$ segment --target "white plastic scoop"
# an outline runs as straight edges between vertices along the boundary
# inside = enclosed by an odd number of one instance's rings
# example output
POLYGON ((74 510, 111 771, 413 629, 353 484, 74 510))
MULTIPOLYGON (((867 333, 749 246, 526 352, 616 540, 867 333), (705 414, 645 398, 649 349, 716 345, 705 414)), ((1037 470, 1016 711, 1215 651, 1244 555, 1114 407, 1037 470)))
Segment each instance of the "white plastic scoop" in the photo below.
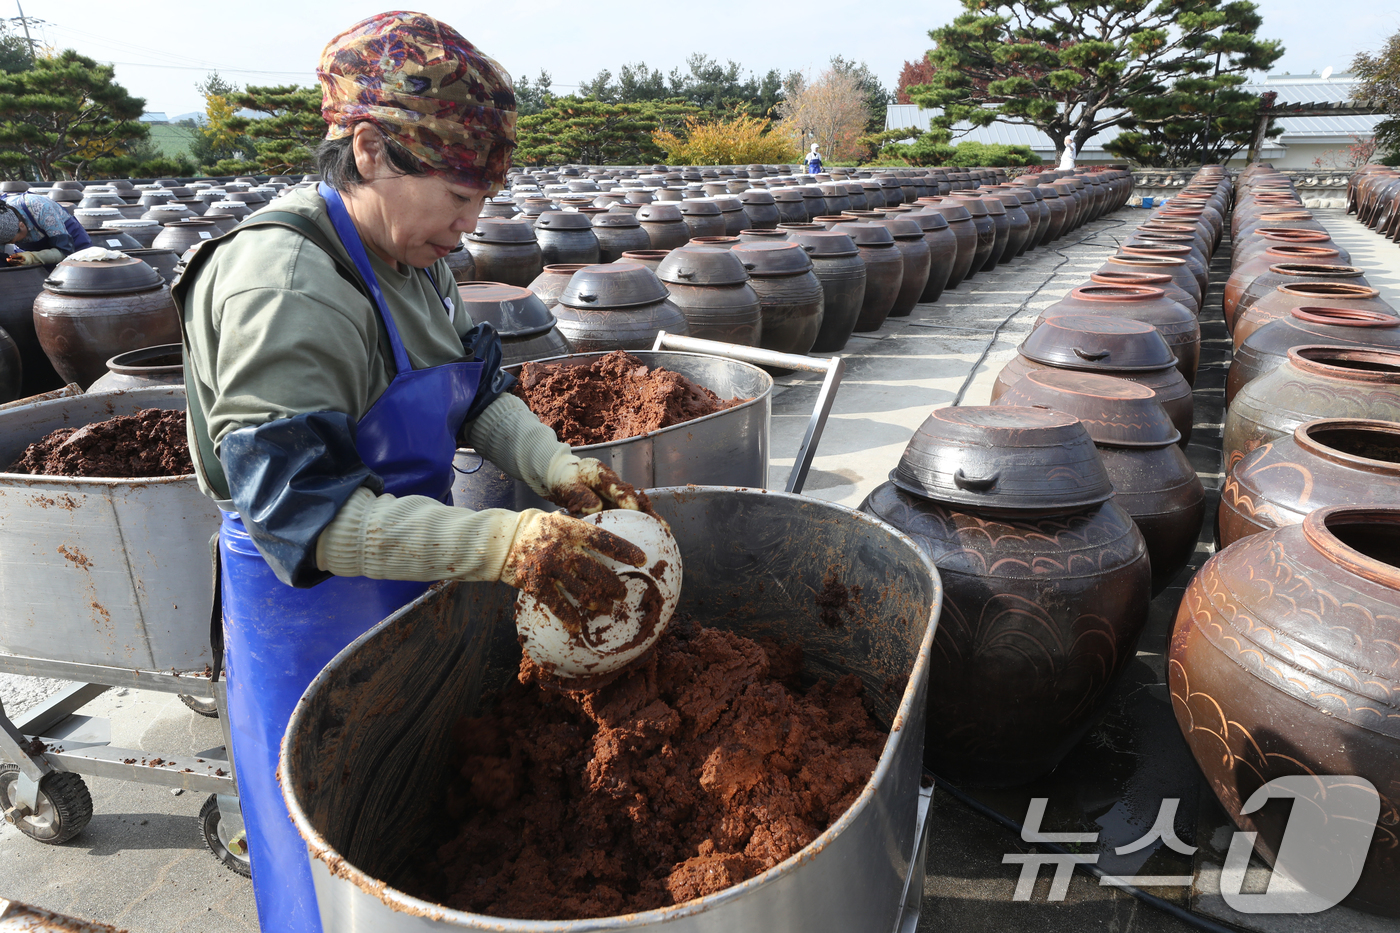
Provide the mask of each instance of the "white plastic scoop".
POLYGON ((561 620, 539 600, 522 592, 516 600, 516 625, 525 652, 550 674, 570 679, 614 673, 645 653, 663 633, 678 603, 682 579, 682 566, 678 546, 665 523, 643 512, 613 508, 581 519, 636 544, 646 554, 646 561, 640 569, 599 555, 600 562, 617 572, 628 592, 611 613, 589 618, 579 632, 572 634, 561 620))

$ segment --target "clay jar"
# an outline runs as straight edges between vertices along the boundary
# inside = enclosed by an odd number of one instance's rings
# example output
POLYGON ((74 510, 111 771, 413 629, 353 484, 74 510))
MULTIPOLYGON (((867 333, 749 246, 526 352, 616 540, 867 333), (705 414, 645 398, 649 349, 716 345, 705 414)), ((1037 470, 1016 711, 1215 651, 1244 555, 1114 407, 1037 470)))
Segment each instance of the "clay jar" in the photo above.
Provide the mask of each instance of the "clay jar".
POLYGON ((807 252, 794 242, 775 243, 743 243, 729 251, 729 255, 739 260, 750 275, 750 284, 759 297, 762 309, 760 347, 784 353, 805 354, 811 350, 824 320, 824 293, 807 252))
POLYGON ((937 212, 926 210, 918 210, 905 214, 904 218, 917 224, 921 230, 930 255, 929 275, 918 299, 919 303, 937 301, 946 286, 957 258, 957 241, 945 218, 937 212))
POLYGON ((642 228, 634 213, 623 211, 610 211, 592 217, 593 231, 598 244, 598 263, 611 263, 621 258, 624 252, 651 249, 651 236, 642 228))
POLYGON ((1053 185, 1041 184, 1036 186, 1035 190, 1041 197, 1041 202, 1049 212, 1039 245, 1045 245, 1060 237, 1066 230, 1069 209, 1053 185))
POLYGON ((655 272, 667 288, 671 300, 685 315, 692 336, 746 346, 759 347, 763 319, 760 299, 749 283, 749 277, 742 261, 728 250, 702 246, 688 246, 671 251, 655 272))
POLYGON ((1127 271, 1092 272, 1090 278, 1091 284, 1121 286, 1145 286, 1161 289, 1167 298, 1180 304, 1188 310, 1194 309, 1193 298, 1173 280, 1169 274, 1161 273, 1127 271))
POLYGON ((167 284, 173 284, 179 270, 181 254, 169 249, 130 249, 122 251, 129 256, 140 259, 155 269, 167 284))
POLYGON ((490 282, 473 282, 458 286, 466 311, 474 324, 489 323, 494 327, 501 340, 503 367, 567 354, 573 351, 568 341, 558 329, 556 320, 539 297, 527 289, 490 282))
POLYGON ((1003 367, 990 390, 993 402, 1029 372, 1039 369, 1062 369, 1103 374, 1126 379, 1151 389, 1182 436, 1179 446, 1186 447, 1193 424, 1194 405, 1191 387, 1177 368, 1177 361, 1165 341, 1151 324, 1095 315, 1070 314, 1052 317, 1037 325, 1018 348, 1018 355, 1003 367))
POLYGON ((642 265, 654 273, 661 263, 672 250, 639 250, 625 252, 617 262, 634 262, 642 265))
POLYGON ((1351 264, 1349 254, 1330 238, 1329 234, 1316 231, 1284 228, 1261 228, 1254 231, 1243 239, 1232 245, 1231 264, 1232 271, 1270 249, 1285 246, 1315 247, 1336 250, 1338 254, 1332 261, 1342 264, 1351 264))
POLYGON ((1243 386, 1228 407, 1223 430, 1224 466, 1227 474, 1242 458, 1266 443, 1287 435, 1303 423, 1320 418, 1345 418, 1400 421, 1400 352, 1385 349, 1312 345, 1289 348, 1287 360, 1273 371, 1243 386))
POLYGON ((863 305, 867 274, 865 265, 854 242, 846 234, 833 231, 803 231, 790 234, 790 240, 807 252, 811 259, 814 273, 822 286, 824 296, 822 325, 811 349, 813 353, 832 353, 843 349, 851 336, 863 305))
POLYGON ((1102 273, 1121 272, 1143 272, 1169 275, 1176 284, 1192 298, 1194 309, 1198 315, 1202 306, 1202 291, 1198 282, 1183 260, 1167 257, 1133 256, 1120 253, 1108 259, 1098 272, 1102 273))
POLYGON ((740 201, 736 197, 722 196, 713 198, 713 203, 718 207, 724 226, 724 236, 737 236, 739 232, 748 227, 748 218, 740 201))
POLYGON ((784 188, 770 189, 770 193, 774 200, 778 215, 778 223, 808 223, 812 216, 807 212, 805 200, 801 191, 796 188, 784 188))
POLYGON ((949 199, 941 199, 940 203, 931 203, 925 210, 943 216, 956 242, 956 252, 945 288, 955 289, 971 272, 978 247, 978 234, 972 216, 964 205, 954 203, 949 199))
POLYGON ((1205 492, 1197 473, 1178 445, 1180 434, 1151 390, 1117 377, 1082 372, 1048 370, 1029 373, 997 399, 997 404, 1043 407, 1071 414, 1080 420, 1094 442, 1115 489, 1115 501, 1130 514, 1144 536, 1151 560, 1153 596, 1162 592, 1191 560, 1205 515, 1205 492))
POLYGON ((719 206, 711 200, 703 199, 689 199, 679 202, 679 208, 683 221, 689 232, 687 239, 703 236, 722 236, 726 234, 726 227, 719 206))
POLYGON ((1148 286, 1090 284, 1074 289, 1064 298, 1044 310, 1040 316, 1040 321, 1061 314, 1099 314, 1122 319, 1141 321, 1153 325, 1164 338, 1176 359, 1178 369, 1189 384, 1194 384, 1200 355, 1201 332, 1196 316, 1189 308, 1168 298, 1162 290, 1148 286))
POLYGON ((993 222, 994 233, 995 237, 993 247, 980 271, 992 271, 1000 262, 1009 261, 1011 255, 1008 251, 1011 235, 1011 222, 1005 206, 1000 200, 992 197, 984 197, 975 199, 984 205, 989 217, 993 222))
POLYGON ((1003 192, 1013 194, 1019 201, 1022 209, 1027 213, 1030 223, 1030 235, 1023 253, 1037 247, 1048 230, 1049 210, 1044 205, 1040 194, 1029 187, 1013 186, 1002 186, 1003 192))
POLYGON ((1225 286, 1223 302, 1227 318, 1233 319, 1240 298, 1255 279, 1269 270, 1273 265, 1285 263, 1318 263, 1328 265, 1341 264, 1339 250, 1325 246, 1305 245, 1280 245, 1272 246, 1248 261, 1233 268, 1225 286))
POLYGON ((482 280, 524 287, 540 274, 544 265, 542 252, 530 220, 519 218, 480 218, 476 230, 464 237, 466 246, 475 263, 477 277, 482 280))
POLYGON ((959 783, 1006 786, 1026 783, 1052 770, 1096 721, 1104 699, 1131 658, 1148 613, 1150 563, 1142 535, 1112 495, 1112 486, 1090 438, 1073 416, 1040 408, 1004 407, 949 407, 934 411, 915 434, 894 472, 859 507, 910 536, 938 567, 945 599, 930 660, 925 766, 959 783))
POLYGON ((993 254, 997 244, 996 224, 988 213, 986 205, 979 199, 963 197, 945 199, 945 204, 962 207, 968 212, 977 234, 977 243, 972 264, 969 268, 966 278, 971 278, 981 272, 993 258, 993 254))
POLYGON ((916 223, 901 216, 897 219, 878 220, 873 222, 888 229, 903 260, 903 269, 900 287, 888 316, 908 316, 918 303, 928 281, 931 264, 931 253, 924 239, 922 228, 916 223))
POLYGON ((1291 285, 1308 282, 1320 282, 1364 286, 1369 286, 1360 267, 1306 262, 1284 262, 1272 265, 1252 279, 1239 295, 1233 306, 1225 306, 1225 324, 1232 332, 1236 320, 1263 296, 1272 292, 1280 285, 1291 285))
POLYGON ((125 256, 120 259, 83 262, 70 259, 61 262, 44 283, 45 290, 34 300, 33 317, 37 339, 62 380, 87 387, 107 372, 106 361, 115 354, 153 346, 181 342, 181 330, 170 290, 156 270, 139 259, 125 256))
POLYGON ((93 383, 86 391, 93 392, 111 391, 156 385, 184 385, 184 376, 181 344, 169 344, 130 351, 117 355, 106 361, 107 372, 93 383))
POLYGON ((621 261, 613 263, 586 266, 572 276, 553 311, 559 328, 575 351, 581 353, 650 349, 659 331, 683 335, 690 333, 685 316, 669 299, 667 289, 650 269, 638 263, 621 261))
POLYGON ((1291 347, 1312 345, 1381 347, 1400 350, 1400 317, 1368 310, 1339 307, 1304 307, 1292 308, 1285 316, 1268 322, 1253 332, 1235 351, 1226 383, 1226 405, 1230 403, 1243 386, 1277 368, 1287 357, 1287 352, 1291 347))
POLYGON ((1002 204, 1008 225, 1007 243, 1001 261, 1008 261, 1012 258, 1024 254, 1031 243, 1031 238, 1035 231, 1035 226, 1017 196, 1011 192, 992 190, 984 193, 983 200, 995 200, 1002 204))
POLYGON ((64 381, 54 369, 43 349, 36 334, 33 313, 35 299, 42 293, 48 273, 44 266, 17 267, 0 264, 0 328, 6 331, 16 347, 20 360, 22 375, 19 397, 27 397, 60 388, 64 385, 64 381))
POLYGON ((1187 268, 1196 279, 1200 293, 1204 295, 1208 282, 1208 269, 1190 246, 1160 245, 1143 245, 1139 246, 1123 246, 1118 254, 1141 257, 1174 258, 1184 260, 1187 268))
MULTIPOLYGON (((1168 651, 1168 682, 1179 727, 1217 798, 1239 828, 1255 834, 1255 850, 1270 864, 1275 860, 1291 808, 1274 802, 1245 815, 1241 806, 1267 781, 1287 775, 1357 775, 1376 788, 1350 790, 1372 807, 1379 792, 1380 815, 1359 880, 1343 904, 1389 916, 1400 915, 1400 846, 1395 815, 1400 806, 1400 725, 1395 699, 1400 690, 1394 664, 1400 628, 1395 611, 1400 597, 1400 509, 1340 507, 1315 510, 1301 522, 1244 538, 1208 560, 1187 588, 1177 614, 1168 651)), ((1345 813, 1347 785, 1328 788, 1331 800, 1304 796, 1291 805, 1294 819, 1303 807, 1332 815, 1345 813)), ((1343 853, 1328 852, 1322 840, 1308 840, 1314 858, 1343 858, 1343 853)))
POLYGON ((878 330, 890 313, 899 295, 903 280, 904 261, 888 228, 872 223, 854 222, 836 225, 832 231, 848 235, 855 244, 866 267, 866 286, 861 311, 854 329, 856 333, 878 330))
POLYGON ((600 262, 600 248, 588 216, 576 212, 546 211, 537 216, 534 222, 534 231, 541 251, 542 261, 545 265, 562 264, 595 264, 600 262))
MULTIPOLYGON (((547 309, 552 310, 558 303, 559 297, 567 286, 574 273, 590 264, 551 264, 545 266, 540 274, 529 284, 528 289, 542 301, 547 309)), ((495 297, 493 292, 491 298, 495 297)))
POLYGON ((1381 298, 1378 291, 1368 286, 1348 283, 1304 282, 1279 286, 1256 302, 1236 318, 1232 335, 1234 345, 1237 349, 1258 329, 1272 321, 1288 316, 1293 309, 1301 307, 1326 307, 1368 311, 1388 316, 1395 316, 1396 310, 1381 298))
POLYGON ((153 249, 169 249, 181 255, 192 246, 220 236, 222 232, 211 220, 193 219, 165 223, 160 233, 153 242, 153 249))
POLYGON ((749 189, 738 195, 747 219, 747 229, 762 230, 775 228, 780 220, 780 213, 772 193, 762 189, 749 189))
POLYGON ((691 236, 677 202, 657 202, 644 205, 637 210, 636 215, 642 227, 650 237, 652 250, 669 250, 684 246, 691 236))
POLYGON ((476 277, 475 262, 465 245, 459 242, 444 258, 453 277, 454 282, 459 283, 473 281, 476 277))
POLYGON ((1321 419, 1298 426, 1293 433, 1262 446, 1240 461, 1227 477, 1221 495, 1217 524, 1220 548, 1250 535, 1301 522, 1313 510, 1338 505, 1395 506, 1400 494, 1400 423, 1354 419, 1321 419))

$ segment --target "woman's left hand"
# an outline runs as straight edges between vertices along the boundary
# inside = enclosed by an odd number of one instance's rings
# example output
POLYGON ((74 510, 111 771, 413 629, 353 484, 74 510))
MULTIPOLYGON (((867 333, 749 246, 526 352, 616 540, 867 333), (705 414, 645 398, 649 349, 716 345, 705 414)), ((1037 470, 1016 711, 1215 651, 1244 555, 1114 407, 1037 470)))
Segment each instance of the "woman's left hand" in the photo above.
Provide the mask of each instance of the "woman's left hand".
POLYGON ((654 515, 649 500, 645 494, 623 480, 612 470, 593 458, 578 458, 571 455, 553 463, 548 480, 548 500, 577 516, 592 514, 611 508, 618 508, 641 511, 654 515))

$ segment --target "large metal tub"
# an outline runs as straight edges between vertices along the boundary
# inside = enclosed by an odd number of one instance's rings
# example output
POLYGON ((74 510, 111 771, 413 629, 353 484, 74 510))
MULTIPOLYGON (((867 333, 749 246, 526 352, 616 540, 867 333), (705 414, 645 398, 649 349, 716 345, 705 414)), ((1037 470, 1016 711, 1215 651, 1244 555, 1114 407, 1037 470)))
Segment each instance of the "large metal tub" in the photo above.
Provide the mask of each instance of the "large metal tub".
MULTIPOLYGON (((200 492, 193 475, 147 479, 71 478, 0 473, 0 654, 159 672, 202 670, 211 660, 208 620, 213 588, 209 542, 220 521, 214 504, 200 492)), ((60 427, 75 427, 148 408, 185 409, 184 386, 162 386, 60 398, 0 411, 0 471, 20 456, 26 446, 60 427)))
MULTIPOLYGON (((587 445, 573 449, 578 456, 597 458, 638 489, 692 484, 764 488, 767 483, 773 378, 756 365, 716 356, 670 351, 640 350, 630 352, 651 367, 678 372, 724 399, 747 398, 746 402, 729 409, 643 435, 608 444, 587 445)), ((474 452, 463 450, 456 453, 453 504, 464 508, 552 508, 522 482, 514 481, 474 452)), ((589 353, 556 357, 539 362, 586 366, 605 353, 589 353)), ((521 365, 503 367, 518 377, 521 365)))
POLYGON ((752 637, 771 636, 803 643, 807 676, 860 675, 879 721, 893 728, 875 772, 855 804, 810 846, 775 868, 725 891, 666 909, 604 919, 552 922, 508 920, 449 910, 411 897, 392 887, 399 870, 438 829, 439 801, 450 772, 451 726, 461 715, 476 715, 483 695, 516 674, 520 652, 512 619, 515 591, 500 584, 444 584, 396 613, 343 650, 311 684, 292 717, 282 753, 280 780, 294 820, 308 842, 323 926, 338 933, 456 929, 569 933, 593 930, 813 932, 893 931, 912 886, 915 903, 922 887, 920 784, 929 652, 942 597, 937 572, 909 538, 874 519, 830 503, 779 493, 706 487, 652 491, 652 501, 675 531, 686 567, 679 613, 752 637), (833 568, 844 583, 864 588, 854 621, 836 629, 819 623, 814 600, 833 568))

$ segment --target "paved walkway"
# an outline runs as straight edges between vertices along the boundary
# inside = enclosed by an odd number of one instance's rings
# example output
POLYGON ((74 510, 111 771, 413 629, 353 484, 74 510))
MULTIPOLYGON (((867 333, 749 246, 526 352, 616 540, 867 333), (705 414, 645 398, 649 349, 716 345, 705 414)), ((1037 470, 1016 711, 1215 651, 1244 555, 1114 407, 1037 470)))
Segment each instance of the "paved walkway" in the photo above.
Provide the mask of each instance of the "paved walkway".
MULTIPOLYGON (((991 383, 1043 309, 1086 280, 1146 213, 1128 208, 969 282, 904 319, 893 319, 875 334, 855 336, 845 352, 848 369, 804 492, 854 507, 889 474, 913 431, 933 408, 954 404, 987 404, 991 383)), ((96 813, 85 833, 61 848, 41 847, 0 821, 0 896, 145 933, 255 931, 250 883, 226 870, 204 849, 195 820, 203 795, 88 778, 96 813)), ((1028 850, 1015 833, 961 806, 946 794, 935 794, 929 876, 920 930, 1001 931, 1174 931, 1190 929, 1185 922, 1077 874, 1064 903, 1046 903, 1043 879, 1031 904, 1012 902, 1016 871, 1000 862, 1003 853, 1028 850)), ((114 743, 155 753, 194 753, 220 743, 218 723, 193 715, 172 696, 116 690, 96 700, 86 712, 112 717, 114 743)), ((770 487, 783 488, 816 395, 818 380, 794 376, 781 379, 774 398, 770 487)), ((1317 212, 1389 301, 1400 308, 1400 250, 1337 212, 1317 212)), ((1153 605, 1155 624, 1142 646, 1147 659, 1159 654, 1179 586, 1153 605)), ((24 707, 43 685, 0 683, 0 701, 24 707)), ((1219 487, 1217 458, 1193 457, 1208 488, 1219 487)), ((1202 364, 1220 369, 1228 364, 1228 345, 1208 346, 1202 364)), ((1219 406, 1198 395, 1198 414, 1217 422, 1198 426, 1218 433, 1219 406)))

